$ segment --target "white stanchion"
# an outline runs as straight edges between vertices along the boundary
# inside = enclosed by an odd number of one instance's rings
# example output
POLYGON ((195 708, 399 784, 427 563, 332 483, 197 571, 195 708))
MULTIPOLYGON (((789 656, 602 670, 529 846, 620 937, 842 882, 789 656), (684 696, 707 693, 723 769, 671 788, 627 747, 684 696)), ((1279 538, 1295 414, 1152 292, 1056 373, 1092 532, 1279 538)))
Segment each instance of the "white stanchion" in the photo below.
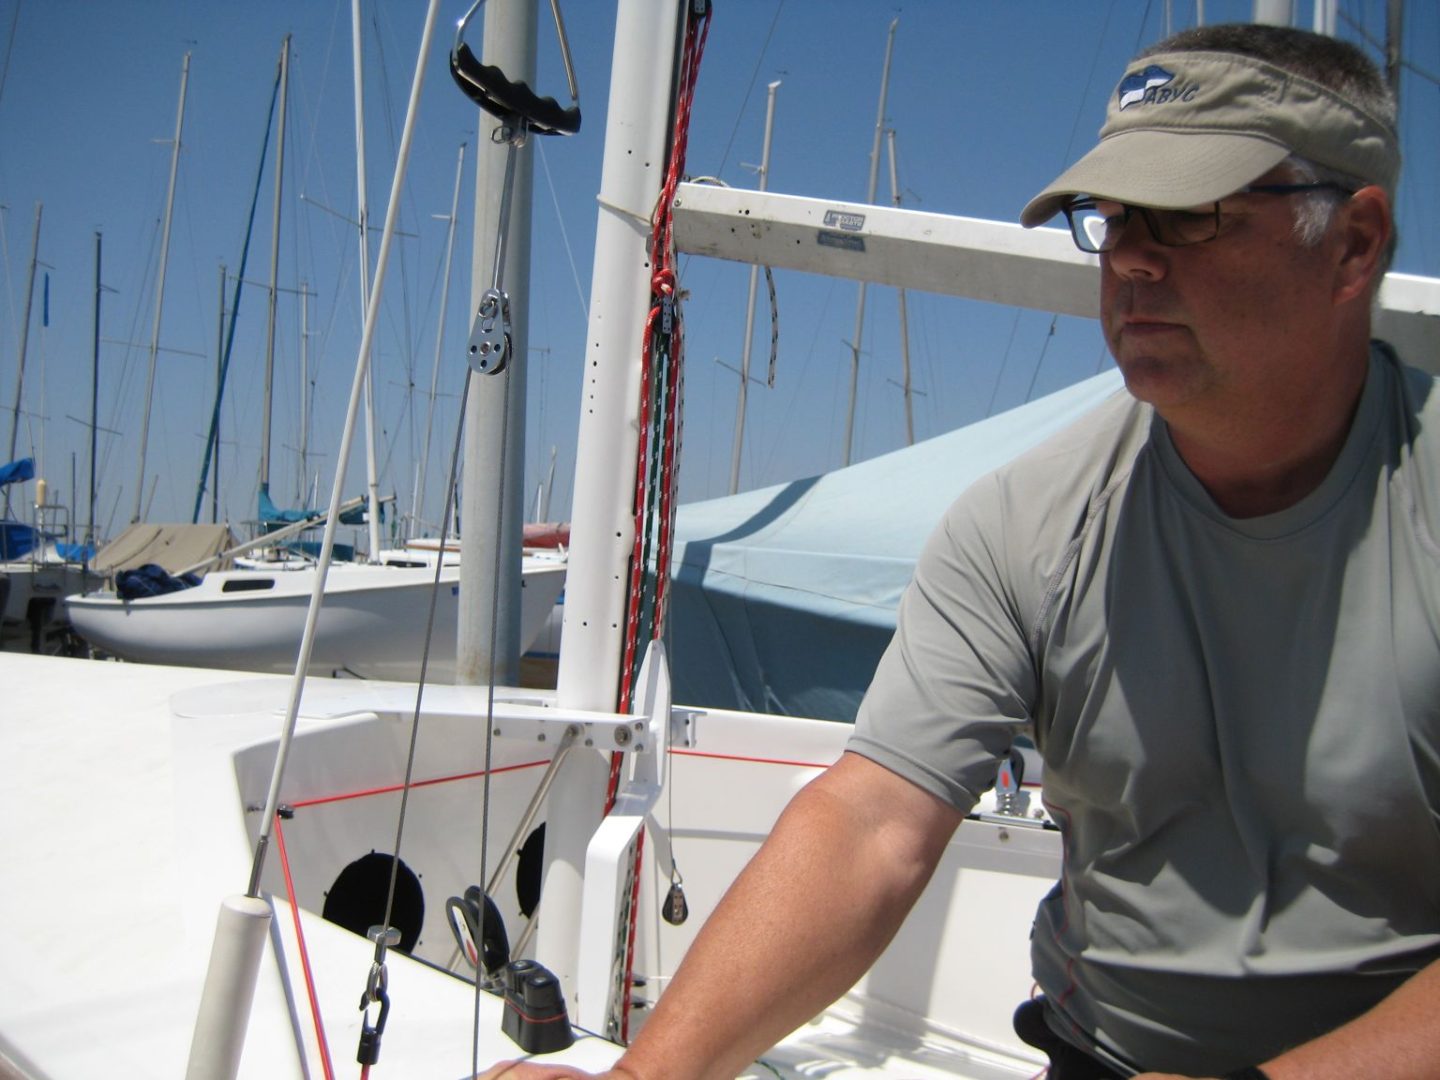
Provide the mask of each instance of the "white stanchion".
POLYGON ((240 894, 226 899, 221 906, 186 1072, 186 1080, 232 1080, 237 1075, 256 984, 261 953, 269 930, 271 910, 266 900, 240 894))

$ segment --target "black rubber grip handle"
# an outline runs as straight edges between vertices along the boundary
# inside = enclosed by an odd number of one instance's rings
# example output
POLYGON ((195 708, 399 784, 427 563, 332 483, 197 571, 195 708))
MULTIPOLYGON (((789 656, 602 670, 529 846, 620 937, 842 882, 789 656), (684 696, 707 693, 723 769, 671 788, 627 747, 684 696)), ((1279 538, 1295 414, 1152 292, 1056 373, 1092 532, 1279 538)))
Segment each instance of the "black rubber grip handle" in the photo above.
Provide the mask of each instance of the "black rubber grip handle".
POLYGON ((450 65, 453 77, 464 93, 481 108, 502 119, 516 118, 525 121, 531 131, 541 134, 574 134, 580 129, 581 115, 578 105, 568 108, 563 107, 552 97, 540 97, 523 82, 511 82, 498 67, 484 64, 477 59, 468 45, 462 43, 451 52, 450 65))

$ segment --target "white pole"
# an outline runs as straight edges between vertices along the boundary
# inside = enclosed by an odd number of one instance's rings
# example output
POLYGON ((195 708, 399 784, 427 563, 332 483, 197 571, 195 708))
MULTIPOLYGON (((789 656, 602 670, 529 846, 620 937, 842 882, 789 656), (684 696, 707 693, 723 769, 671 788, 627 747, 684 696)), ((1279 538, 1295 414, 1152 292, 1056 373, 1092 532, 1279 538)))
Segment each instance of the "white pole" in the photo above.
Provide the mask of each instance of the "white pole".
POLYGON ((310 414, 310 384, 308 350, 308 296, 308 284, 303 278, 300 283, 301 320, 300 339, 300 400, 299 465, 298 500, 303 508, 307 503, 306 497, 309 485, 308 460, 308 441, 310 414))
POLYGON ((199 1012, 194 1029, 185 1080, 228 1080, 238 1073, 261 957, 271 919, 269 903, 256 897, 240 895, 225 899, 220 910, 199 1012))
MULTIPOLYGON (((359 0, 352 0, 352 57, 356 155, 360 274, 359 279, 362 311, 368 303, 370 292, 369 277, 370 271, 367 178, 367 162, 365 144, 365 113, 364 109, 362 19, 359 0)), ((380 512, 375 432, 373 374, 367 369, 364 386, 366 434, 367 520, 370 559, 377 558, 380 545, 380 512)))
POLYGON ((32 244, 32 251, 27 280, 24 316, 21 323, 13 420, 7 461, 13 461, 16 456, 22 404, 24 374, 34 292, 34 284, 38 261, 38 245, 43 209, 43 204, 37 201, 32 244))
MULTIPOLYGON (((649 225, 668 157, 681 3, 619 0, 601 181, 575 472, 571 538, 556 696, 560 707, 609 711, 616 708, 623 643, 627 569, 635 534, 631 512, 636 462, 642 337, 650 300, 649 225)), ((567 995, 575 990, 585 849, 602 813, 607 773, 605 760, 595 751, 578 748, 570 754, 550 797, 537 956, 560 978, 567 995)))
MULTIPOLYGON (((511 296, 511 358, 501 372, 471 378, 466 408, 455 682, 468 685, 517 682, 519 677, 521 572, 524 510, 523 482, 528 355, 527 351, 533 178, 533 155, 529 142, 516 148, 507 233, 500 270, 504 292, 511 296)), ((470 312, 477 310, 483 292, 495 285, 496 257, 509 145, 494 138, 501 121, 482 112, 478 129, 470 312)), ((485 6, 482 49, 484 63, 500 68, 512 80, 535 86, 537 17, 533 0, 491 0, 485 6)))
POLYGON ((278 267, 288 96, 288 62, 290 36, 286 35, 282 44, 280 71, 279 117, 272 222, 272 244, 270 256, 270 275, 265 362, 261 450, 259 482, 261 492, 268 496, 269 489, 272 431, 274 344, 277 316, 278 292, 278 267))
MULTIPOLYGON (((854 424, 857 403, 861 342, 863 330, 867 283, 863 281, 858 286, 856 315, 851 346, 851 372, 849 402, 846 424, 843 464, 848 466, 852 461, 854 424)), ((880 144, 883 132, 892 54, 895 34, 899 22, 898 15, 891 23, 889 28, 875 130, 872 145, 866 202, 873 203, 876 195, 880 154, 880 144)))
POLYGON ((1396 104, 1397 114, 1400 107, 1401 78, 1403 55, 1402 43, 1403 39, 1403 0, 1388 0, 1387 7, 1385 54, 1385 71, 1387 80, 1396 104))
MULTIPOLYGON (((759 265, 752 265, 750 269, 747 306, 737 407, 736 426, 732 456, 729 493, 736 494, 738 490, 747 402, 750 365, 753 341, 754 321, 759 270, 759 265)), ((767 190, 776 96, 780 81, 768 83, 766 116, 761 163, 758 172, 758 189, 763 192, 767 190)))
POLYGON ((1286 26, 1291 25, 1292 19, 1292 0, 1253 0, 1252 9, 1252 21, 1259 24, 1268 24, 1286 26))
MULTIPOLYGON (((389 200, 373 287, 367 302, 365 320, 336 468, 317 570, 292 683, 246 894, 249 899, 257 899, 285 770, 296 727, 305 674, 308 669, 338 522, 344 474, 349 459, 388 260, 402 193, 429 53, 439 8, 439 0, 430 0, 423 30, 389 200)), ((236 974, 223 979, 223 986, 253 986, 261 952, 228 939, 253 933, 248 920, 241 922, 226 917, 222 912, 214 951, 244 957, 252 970, 247 981, 236 974), (224 932, 227 944, 218 939, 224 932)), ((201 999, 200 1017, 224 1016, 234 1032, 229 1037, 208 1033, 207 1039, 225 1047, 242 1040, 249 1009, 236 1007, 243 1003, 233 999, 230 1004, 216 1004, 208 997, 201 999)), ((234 1065, 229 1072, 196 1073, 196 1077, 234 1076, 234 1065)), ((238 1066, 238 1052, 232 1059, 238 1066)))
MULTIPOLYGON (((913 445, 915 440, 914 433, 910 356, 909 351, 907 297, 904 287, 898 290, 902 369, 902 385, 907 437, 907 445, 913 445)), ((896 134, 893 128, 888 130, 889 169, 893 204, 898 208, 901 204, 901 195, 898 180, 896 134)))
POLYGON ((466 144, 462 143, 459 148, 451 206, 448 222, 441 297, 440 301, 434 363, 424 431, 423 450, 419 465, 419 475, 412 497, 412 530, 419 528, 424 502, 424 477, 428 475, 431 437, 445 337, 445 326, 448 304, 454 243, 458 214, 458 202, 463 171, 466 144))
POLYGON ((187 52, 183 58, 180 90, 162 234, 146 388, 144 402, 134 514, 131 520, 132 524, 140 521, 142 515, 149 427, 157 358, 173 207, 190 60, 191 53, 187 52))

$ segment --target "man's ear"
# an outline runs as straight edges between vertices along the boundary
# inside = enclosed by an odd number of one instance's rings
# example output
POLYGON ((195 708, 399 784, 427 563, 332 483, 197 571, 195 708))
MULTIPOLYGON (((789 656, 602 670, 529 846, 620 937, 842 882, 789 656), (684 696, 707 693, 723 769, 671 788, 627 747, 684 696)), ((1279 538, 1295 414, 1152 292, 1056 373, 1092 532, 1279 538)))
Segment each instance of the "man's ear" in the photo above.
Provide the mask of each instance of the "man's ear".
POLYGON ((1358 298, 1368 299, 1373 294, 1393 229, 1389 196, 1379 185, 1367 185, 1353 194, 1343 206, 1341 220, 1341 247, 1335 282, 1335 301, 1341 303, 1358 298))

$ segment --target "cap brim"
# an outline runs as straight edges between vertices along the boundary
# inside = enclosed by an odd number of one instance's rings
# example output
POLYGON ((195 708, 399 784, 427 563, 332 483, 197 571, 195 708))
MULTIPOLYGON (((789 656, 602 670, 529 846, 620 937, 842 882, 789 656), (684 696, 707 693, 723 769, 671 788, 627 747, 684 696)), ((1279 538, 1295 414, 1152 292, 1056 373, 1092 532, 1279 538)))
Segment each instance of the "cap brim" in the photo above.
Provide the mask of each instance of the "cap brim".
POLYGON ((1167 208, 1182 208, 1219 200, 1262 176, 1290 155, 1289 149, 1269 139, 1230 132, 1142 130, 1120 131, 1104 139, 1026 205, 1019 219, 1026 228, 1040 225, 1059 212, 1070 196, 1086 195, 1137 205, 1167 208))

